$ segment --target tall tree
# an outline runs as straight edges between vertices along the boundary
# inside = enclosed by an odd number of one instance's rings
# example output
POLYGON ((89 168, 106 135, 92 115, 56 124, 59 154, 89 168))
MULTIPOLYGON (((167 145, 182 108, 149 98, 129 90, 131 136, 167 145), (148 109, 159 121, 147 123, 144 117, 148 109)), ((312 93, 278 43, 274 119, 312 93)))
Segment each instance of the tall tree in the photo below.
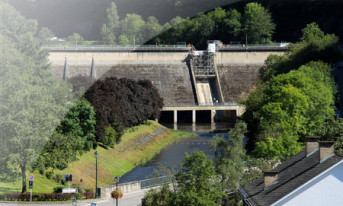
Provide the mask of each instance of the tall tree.
POLYGON ((159 21, 154 17, 152 16, 148 17, 148 18, 146 23, 142 29, 143 34, 143 38, 142 36, 144 42, 148 41, 156 36, 161 32, 163 28, 162 27, 159 23, 159 21))
POLYGON ((44 27, 40 29, 37 35, 38 39, 43 43, 45 43, 49 42, 50 39, 56 35, 49 29, 50 28, 44 27))
POLYGON ((70 43, 70 44, 75 45, 82 44, 84 40, 84 39, 81 35, 77 33, 73 33, 72 35, 68 36, 68 38, 67 38, 70 43))
POLYGON ((113 2, 112 1, 110 8, 108 8, 106 9, 107 17, 107 24, 103 24, 101 31, 102 39, 103 37, 103 42, 106 44, 115 44, 116 40, 116 34, 118 34, 117 28, 118 30, 119 26, 119 17, 117 11, 117 7, 115 3, 113 2))
MULTIPOLYGON (((229 140, 226 140, 222 137, 215 136, 211 141, 211 148, 215 153, 215 163, 216 173, 217 173, 224 192, 227 194, 231 194, 230 197, 234 197, 237 195, 231 195, 237 193, 237 189, 242 186, 241 182, 244 174, 244 163, 246 156, 246 152, 244 148, 243 139, 245 134, 247 130, 247 125, 243 122, 237 122, 234 128, 231 129, 229 133, 229 140)), ((225 201, 228 202, 225 196, 225 201)))
POLYGON ((217 179, 215 169, 212 160, 207 160, 205 154, 201 152, 195 152, 191 155, 187 154, 182 166, 178 173, 177 172, 176 177, 178 192, 176 199, 176 205, 201 205, 203 206, 216 205, 216 201, 224 196, 224 194, 222 191, 217 179))
POLYGON ((131 45, 135 43, 138 44, 141 44, 145 42, 143 38, 143 33, 142 33, 145 23, 145 22, 141 16, 137 14, 127 14, 124 20, 121 21, 120 25, 120 29, 121 35, 124 34, 129 40, 131 45))
POLYGON ((236 9, 230 9, 227 13, 227 17, 224 21, 224 28, 225 28, 230 41, 238 41, 242 30, 241 15, 236 9))
POLYGON ((54 133, 47 143, 46 143, 39 159, 36 164, 43 167, 63 170, 69 165, 67 164, 77 159, 77 155, 90 150, 95 143, 95 112, 93 108, 88 101, 83 98, 75 104, 69 110, 64 117, 54 133))
POLYGON ((1 50, 0 60, 2 60, 1 69, 4 72, 1 78, 2 86, 0 93, 1 104, 0 113, 0 140, 1 144, 0 165, 0 173, 1 177, 11 179, 22 178, 22 192, 26 192, 26 172, 30 170, 33 164, 38 157, 41 150, 61 118, 67 109, 66 104, 70 99, 69 87, 63 82, 57 82, 53 77, 47 59, 47 53, 40 49, 38 40, 34 38, 36 32, 36 28, 31 26, 33 21, 28 21, 23 17, 12 7, 8 4, 4 3, 0 3, 0 16, 4 17, 0 32, 3 45, 7 46, 6 51, 1 50))
MULTIPOLYGON (((244 31, 246 34, 248 39, 248 43, 269 43, 274 32, 275 28, 275 24, 274 24, 270 13, 269 10, 264 8, 261 4, 256 2, 246 4, 244 9, 243 22, 244 27, 244 31)), ((242 39, 245 39, 245 35, 244 38, 242 39)))

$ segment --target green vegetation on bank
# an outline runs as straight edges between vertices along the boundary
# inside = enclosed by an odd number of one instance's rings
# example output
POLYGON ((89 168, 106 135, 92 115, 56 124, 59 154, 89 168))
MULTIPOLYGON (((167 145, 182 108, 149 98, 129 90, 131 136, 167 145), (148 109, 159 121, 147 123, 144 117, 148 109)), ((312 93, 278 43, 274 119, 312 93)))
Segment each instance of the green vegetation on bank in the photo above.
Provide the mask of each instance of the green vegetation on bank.
POLYGON ((251 160, 246 154, 243 141, 244 135, 247 131, 247 124, 239 120, 234 127, 230 130, 228 135, 230 139, 229 141, 219 136, 215 136, 211 141, 210 145, 215 154, 215 158, 214 162, 206 158, 206 155, 202 152, 195 152, 186 156, 180 169, 175 176, 172 189, 166 183, 160 190, 156 189, 152 189, 146 193, 142 201, 142 206, 168 206, 191 205, 203 206, 214 205, 239 205, 241 199, 238 194, 237 189, 249 184, 257 178, 261 176, 263 170, 271 169, 274 163, 273 161, 256 160, 258 159, 251 160), (243 162, 246 161, 246 168, 243 162))
MULTIPOLYGON (((135 167, 149 160, 169 144, 173 142, 176 142, 185 137, 194 137, 196 134, 177 131, 167 129, 155 122, 149 120, 146 124, 126 129, 122 137, 122 141, 113 148, 107 149, 100 147, 78 156, 79 160, 72 163, 65 170, 47 170, 42 176, 37 169, 31 173, 27 172, 27 175, 34 174, 35 178, 34 183, 34 192, 47 193, 53 192, 53 188, 62 184, 56 182, 56 176, 66 174, 73 174, 73 182, 70 184, 75 184, 82 185, 83 188, 88 188, 94 191, 95 183, 95 161, 94 152, 99 151, 98 172, 98 183, 99 187, 113 184, 113 179, 116 175, 121 176, 135 167), (156 138, 145 144, 136 143, 144 140, 144 135, 153 133, 157 129, 165 129, 166 131, 156 136, 156 138), (47 172, 48 172, 53 171, 49 180, 46 176, 47 172), (80 181, 82 178, 82 184, 80 181)), ((16 181, 14 182, 1 182, 0 187, 0 193, 17 192, 21 192, 21 181, 16 181)))
MULTIPOLYGON (((339 100, 337 86, 331 73, 332 71, 331 65, 335 63, 343 57, 337 46, 338 41, 338 37, 332 34, 325 34, 320 29, 317 24, 312 23, 302 30, 303 34, 300 42, 290 46, 291 51, 282 56, 270 55, 266 61, 266 67, 261 69, 261 79, 258 84, 255 91, 245 100, 246 110, 243 116, 244 121, 248 122, 249 140, 248 149, 253 152, 258 157, 284 160, 292 156, 298 152, 303 148, 303 143, 306 135, 316 135, 327 136, 324 131, 330 131, 332 126, 326 122, 333 122, 340 121, 335 119, 335 105, 339 100)), ((337 136, 329 137, 335 141, 337 136)), ((337 131, 335 135, 341 136, 337 131)))

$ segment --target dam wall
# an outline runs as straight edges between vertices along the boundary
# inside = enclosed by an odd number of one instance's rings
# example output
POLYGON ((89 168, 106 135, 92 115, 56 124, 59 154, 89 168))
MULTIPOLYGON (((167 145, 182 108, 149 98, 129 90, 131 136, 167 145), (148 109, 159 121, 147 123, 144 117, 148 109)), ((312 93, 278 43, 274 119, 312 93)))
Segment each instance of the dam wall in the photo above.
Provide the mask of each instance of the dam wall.
POLYGON ((168 105, 185 104, 196 104, 193 89, 187 64, 188 52, 132 52, 128 51, 114 52, 102 51, 98 52, 94 51, 54 51, 49 53, 49 58, 54 76, 59 79, 63 78, 65 63, 67 59, 68 71, 68 78, 80 75, 85 76, 90 76, 91 72, 92 59, 94 59, 94 66, 97 79, 115 76, 119 78, 142 79, 147 79, 151 81, 154 86, 158 89, 160 94, 164 98, 164 103, 168 105))
MULTIPOLYGON (((187 49, 181 49, 179 50, 164 50, 156 51, 152 50, 138 51, 78 50, 51 50, 49 53, 49 58, 54 76, 59 79, 63 78, 65 71, 65 63, 67 62, 68 69, 66 77, 69 78, 80 75, 87 76, 91 75, 92 60, 94 59, 94 67, 97 79, 113 76, 120 78, 141 79, 148 79, 156 86, 164 100, 165 105, 174 105, 185 104, 193 105, 197 103, 196 89, 194 83, 192 73, 189 64, 191 50, 187 49)), ((223 102, 233 101, 234 102, 246 97, 254 87, 258 79, 259 70, 264 64, 265 59, 271 54, 283 55, 284 51, 270 51, 266 50, 262 51, 246 50, 224 50, 216 52, 214 59, 218 75, 218 79, 223 97, 223 102)))

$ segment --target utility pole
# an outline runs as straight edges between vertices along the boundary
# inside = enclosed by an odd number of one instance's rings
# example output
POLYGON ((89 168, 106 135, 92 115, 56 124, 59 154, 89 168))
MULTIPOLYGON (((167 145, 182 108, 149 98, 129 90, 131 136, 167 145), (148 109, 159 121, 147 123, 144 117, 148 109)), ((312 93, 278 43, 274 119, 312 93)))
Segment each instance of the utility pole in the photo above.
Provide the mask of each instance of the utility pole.
POLYGON ((134 36, 134 50, 135 48, 135 34, 134 36))
POLYGON ((248 44, 247 36, 247 32, 246 34, 246 48, 248 44))
POLYGON ((98 164, 97 163, 99 152, 97 151, 93 154, 95 154, 96 160, 96 197, 97 199, 99 195, 98 192, 98 188, 97 175, 98 177, 97 172, 98 172, 97 168, 98 164))

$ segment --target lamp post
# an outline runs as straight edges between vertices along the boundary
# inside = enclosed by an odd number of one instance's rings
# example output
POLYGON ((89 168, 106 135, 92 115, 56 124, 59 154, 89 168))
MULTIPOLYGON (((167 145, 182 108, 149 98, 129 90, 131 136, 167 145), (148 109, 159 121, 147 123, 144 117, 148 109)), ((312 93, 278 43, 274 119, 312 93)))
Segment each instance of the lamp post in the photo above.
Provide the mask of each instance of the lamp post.
POLYGON ((72 201, 72 205, 75 206, 77 205, 77 200, 74 196, 74 199, 72 201))
POLYGON ((98 195, 98 191, 97 176, 97 162, 99 153, 97 150, 94 154, 96 158, 96 198, 98 198, 99 194, 98 195))
MULTIPOLYGON (((120 176, 116 176, 115 178, 116 186, 116 190, 118 190, 118 186, 120 178, 118 177, 120 176)), ((116 206, 118 206, 118 198, 116 198, 116 206)))

